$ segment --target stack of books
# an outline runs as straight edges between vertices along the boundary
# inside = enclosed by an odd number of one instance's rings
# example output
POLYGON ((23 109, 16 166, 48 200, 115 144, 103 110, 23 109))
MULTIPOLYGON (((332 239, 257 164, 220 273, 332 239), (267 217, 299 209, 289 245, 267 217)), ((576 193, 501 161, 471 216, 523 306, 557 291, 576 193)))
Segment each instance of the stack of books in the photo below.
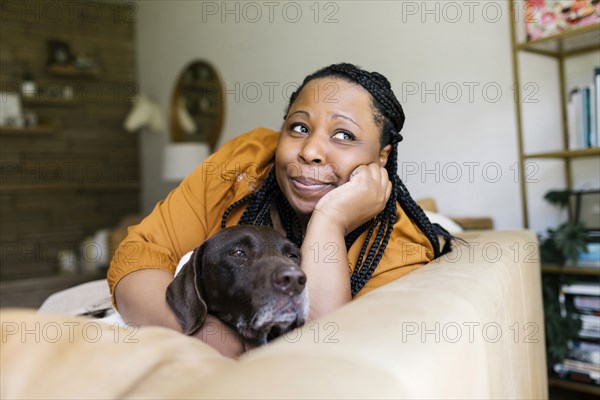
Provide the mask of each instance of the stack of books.
POLYGON ((600 126, 599 122, 600 106, 600 67, 595 67, 592 82, 588 85, 571 88, 569 95, 569 99, 567 107, 569 142, 569 149, 574 150, 595 147, 599 147, 600 135, 600 126))
POLYGON ((596 282, 581 282, 562 286, 562 306, 570 309, 581 319, 582 325, 577 337, 568 342, 569 354, 565 359, 553 366, 554 370, 561 378, 600 385, 600 285, 596 282))

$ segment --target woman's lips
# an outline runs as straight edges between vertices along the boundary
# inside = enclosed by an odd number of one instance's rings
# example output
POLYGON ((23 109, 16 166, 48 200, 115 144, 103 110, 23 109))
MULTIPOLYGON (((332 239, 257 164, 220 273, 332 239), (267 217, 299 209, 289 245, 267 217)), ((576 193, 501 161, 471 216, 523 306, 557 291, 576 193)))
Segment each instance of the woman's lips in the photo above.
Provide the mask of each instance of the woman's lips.
POLYGON ((314 194, 318 193, 322 191, 327 191, 331 190, 334 186, 334 184, 329 182, 324 182, 320 181, 310 178, 300 176, 298 177, 290 177, 291 182, 295 189, 301 192, 314 194))

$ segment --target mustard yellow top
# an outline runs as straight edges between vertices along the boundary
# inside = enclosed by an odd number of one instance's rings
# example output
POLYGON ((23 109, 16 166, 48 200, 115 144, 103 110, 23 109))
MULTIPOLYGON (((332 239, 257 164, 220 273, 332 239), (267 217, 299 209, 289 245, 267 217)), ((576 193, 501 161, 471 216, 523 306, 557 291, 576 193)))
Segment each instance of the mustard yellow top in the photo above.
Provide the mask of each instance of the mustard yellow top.
MULTIPOLYGON (((129 227, 128 234, 119 246, 111 262, 107 277, 114 305, 114 288, 125 275, 141 269, 163 269, 173 274, 181 257, 221 229, 221 219, 224 212, 232 203, 246 196, 258 188, 273 164, 279 133, 265 128, 259 128, 231 140, 204 162, 162 201, 158 202, 154 209, 140 224, 129 227)), ((433 246, 414 222, 410 220, 401 207, 397 206, 398 217, 385 252, 371 278, 356 297, 405 275, 433 259, 433 246)), ((355 241, 348 252, 349 267, 352 272, 366 236, 366 232, 355 241)), ((246 206, 242 205, 231 212, 227 221, 228 226, 236 225, 246 206)))

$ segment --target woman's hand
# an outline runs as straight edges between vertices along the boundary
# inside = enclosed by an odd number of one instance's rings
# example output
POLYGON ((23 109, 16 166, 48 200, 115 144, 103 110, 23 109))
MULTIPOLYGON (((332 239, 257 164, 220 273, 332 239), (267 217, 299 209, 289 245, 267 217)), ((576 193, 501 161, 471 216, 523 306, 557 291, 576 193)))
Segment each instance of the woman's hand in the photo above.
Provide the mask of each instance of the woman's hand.
POLYGON ((350 232, 377 215, 384 207, 391 194, 392 185, 388 178, 387 171, 378 164, 373 163, 368 165, 361 165, 353 171, 348 182, 332 190, 319 200, 310 218, 302 248, 302 268, 307 276, 307 284, 311 305, 308 320, 312 320, 328 313, 351 301, 350 274, 348 256, 345 244, 345 236, 350 232))
POLYGON ((391 194, 392 186, 388 176, 387 170, 376 163, 365 165, 360 165, 352 172, 348 182, 334 189, 322 197, 315 207, 315 211, 325 215, 340 227, 346 235, 364 223, 373 218, 382 211, 391 194))

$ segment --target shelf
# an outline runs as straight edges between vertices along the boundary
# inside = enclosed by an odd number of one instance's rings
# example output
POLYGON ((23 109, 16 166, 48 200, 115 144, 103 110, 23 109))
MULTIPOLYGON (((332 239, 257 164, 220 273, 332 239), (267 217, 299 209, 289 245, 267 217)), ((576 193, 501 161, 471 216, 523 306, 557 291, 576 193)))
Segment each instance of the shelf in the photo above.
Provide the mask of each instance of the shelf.
POLYGON ((555 265, 543 265, 541 269, 543 273, 557 274, 578 275, 600 275, 600 268, 582 267, 577 267, 567 266, 563 267, 555 265))
POLYGON ((71 107, 77 105, 74 99, 69 100, 58 98, 47 98, 46 96, 39 94, 34 95, 36 96, 30 97, 21 97, 23 106, 52 106, 67 107, 71 107))
POLYGON ((596 395, 600 395, 600 386, 591 384, 582 383, 555 378, 549 378, 548 381, 549 386, 558 387, 570 390, 579 392, 592 394, 596 395))
POLYGON ((517 44, 516 49, 523 51, 555 57, 561 57, 584 53, 599 50, 600 46, 600 23, 596 23, 584 27, 568 30, 561 33, 538 39, 517 44))
POLYGON ((24 136, 45 135, 49 135, 55 133, 55 128, 51 126, 43 125, 39 125, 35 127, 25 127, 21 128, 17 127, 0 127, 0 135, 24 136))
POLYGON ((593 147, 595 148, 590 148, 574 150, 565 150, 550 152, 527 154, 522 155, 526 158, 574 158, 587 157, 600 156, 600 147, 593 147))
POLYGON ((96 69, 87 70, 83 70, 79 69, 72 65, 51 65, 46 68, 48 73, 56 76, 71 77, 81 77, 96 78, 100 76, 100 71, 96 69))
POLYGON ((43 190, 74 190, 97 191, 102 191, 115 189, 124 190, 135 190, 140 188, 140 182, 116 183, 105 183, 99 182, 97 183, 59 183, 37 184, 2 184, 0 187, 3 192, 8 191, 20 191, 43 190))

